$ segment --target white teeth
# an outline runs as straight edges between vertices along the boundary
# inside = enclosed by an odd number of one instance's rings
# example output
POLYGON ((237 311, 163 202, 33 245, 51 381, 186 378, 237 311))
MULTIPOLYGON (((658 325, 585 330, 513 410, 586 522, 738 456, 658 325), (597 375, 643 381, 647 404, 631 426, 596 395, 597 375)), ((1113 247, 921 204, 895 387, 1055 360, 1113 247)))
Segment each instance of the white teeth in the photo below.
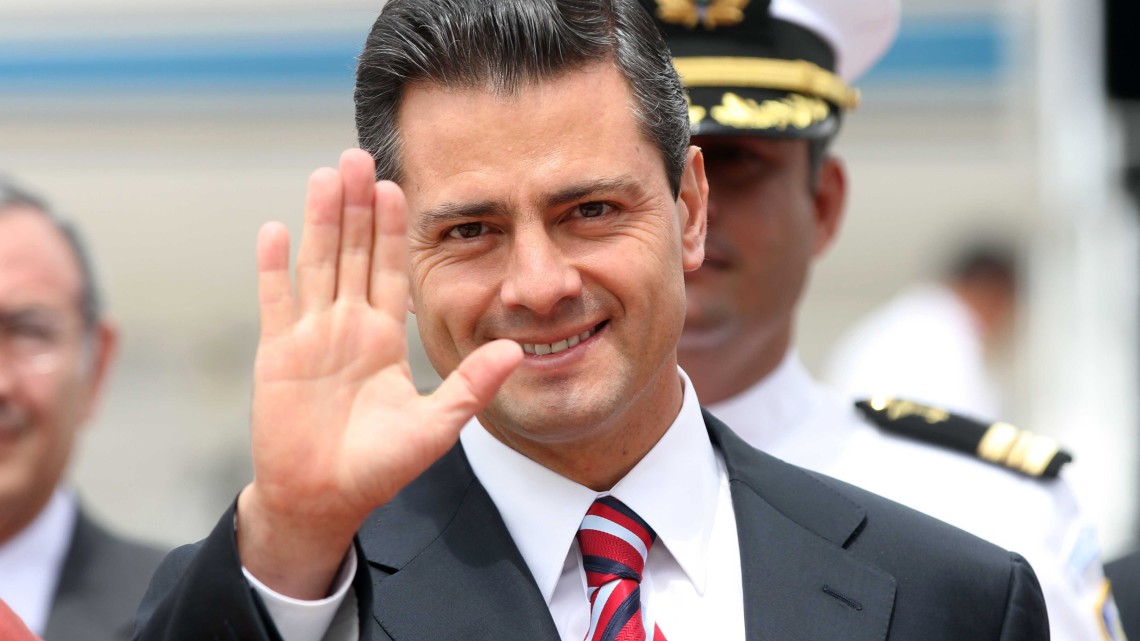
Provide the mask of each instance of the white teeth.
POLYGON ((552 344, 539 344, 521 343, 525 353, 536 355, 545 355, 557 353, 576 346, 581 342, 586 340, 594 334, 595 330, 591 329, 552 344))

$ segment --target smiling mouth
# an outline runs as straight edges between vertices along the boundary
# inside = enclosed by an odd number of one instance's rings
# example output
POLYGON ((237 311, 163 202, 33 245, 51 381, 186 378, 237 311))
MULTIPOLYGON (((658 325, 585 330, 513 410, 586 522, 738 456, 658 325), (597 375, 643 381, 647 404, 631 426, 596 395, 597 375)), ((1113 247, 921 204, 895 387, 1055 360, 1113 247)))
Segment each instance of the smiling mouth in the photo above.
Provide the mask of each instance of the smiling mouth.
POLYGON ((606 323, 604 322, 592 328, 554 343, 521 343, 523 349, 526 354, 542 356, 561 352, 573 347, 595 335, 606 323))

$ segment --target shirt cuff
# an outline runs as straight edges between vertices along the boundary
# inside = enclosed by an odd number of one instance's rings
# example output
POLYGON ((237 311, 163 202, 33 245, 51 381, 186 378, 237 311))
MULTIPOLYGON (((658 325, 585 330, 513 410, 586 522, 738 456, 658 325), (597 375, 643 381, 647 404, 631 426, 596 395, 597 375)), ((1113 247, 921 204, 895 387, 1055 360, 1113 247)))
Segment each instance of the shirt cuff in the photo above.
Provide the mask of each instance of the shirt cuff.
POLYGON ((283 641, 321 641, 329 629, 335 615, 345 599, 356 573, 358 563, 355 550, 350 548, 333 582, 332 592, 329 596, 319 600, 304 600, 288 597, 273 590, 261 582, 243 565, 242 570, 250 586, 260 595, 271 618, 283 641))

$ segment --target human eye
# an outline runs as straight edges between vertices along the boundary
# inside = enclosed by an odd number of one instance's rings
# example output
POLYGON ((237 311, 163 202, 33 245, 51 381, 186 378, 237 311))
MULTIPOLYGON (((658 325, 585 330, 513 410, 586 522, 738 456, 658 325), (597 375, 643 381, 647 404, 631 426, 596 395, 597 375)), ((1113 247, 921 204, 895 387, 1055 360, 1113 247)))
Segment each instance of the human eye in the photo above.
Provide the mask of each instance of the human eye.
POLYGON ((718 149, 705 154, 706 175, 721 188, 728 188, 751 187, 771 174, 772 165, 766 158, 750 150, 737 147, 722 149, 718 149))
POLYGON ((471 239, 476 238, 484 234, 487 230, 487 226, 481 222, 469 222, 454 226, 447 230, 446 237, 457 239, 471 239))
POLYGON ((43 322, 24 322, 12 325, 9 330, 13 335, 31 340, 46 341, 51 341, 55 339, 59 333, 58 329, 54 324, 43 322))
POLYGON ((720 171, 754 171, 762 167, 765 163, 763 157, 749 149, 739 146, 726 146, 724 147, 715 147, 704 151, 706 166, 710 166, 720 171))
POLYGON ((0 328, 3 334, 14 347, 22 351, 32 351, 46 349, 61 341, 63 332, 62 323, 54 319, 34 314, 17 314, 0 319, 0 328))
POLYGON ((597 202, 580 203, 575 209, 574 216, 581 218, 596 218, 611 212, 615 208, 607 203, 597 202))

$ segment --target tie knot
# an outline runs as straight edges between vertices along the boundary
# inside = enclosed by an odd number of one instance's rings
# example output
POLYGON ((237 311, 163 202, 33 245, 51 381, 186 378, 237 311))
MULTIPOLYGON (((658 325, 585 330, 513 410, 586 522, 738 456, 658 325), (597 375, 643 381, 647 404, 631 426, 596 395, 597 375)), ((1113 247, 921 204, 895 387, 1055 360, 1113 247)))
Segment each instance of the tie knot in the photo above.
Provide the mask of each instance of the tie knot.
POLYGON ((616 579, 627 579, 640 582, 648 551, 657 537, 655 533, 636 513, 611 495, 596 500, 588 510, 577 533, 577 538, 582 555, 589 588, 595 588, 616 579))

